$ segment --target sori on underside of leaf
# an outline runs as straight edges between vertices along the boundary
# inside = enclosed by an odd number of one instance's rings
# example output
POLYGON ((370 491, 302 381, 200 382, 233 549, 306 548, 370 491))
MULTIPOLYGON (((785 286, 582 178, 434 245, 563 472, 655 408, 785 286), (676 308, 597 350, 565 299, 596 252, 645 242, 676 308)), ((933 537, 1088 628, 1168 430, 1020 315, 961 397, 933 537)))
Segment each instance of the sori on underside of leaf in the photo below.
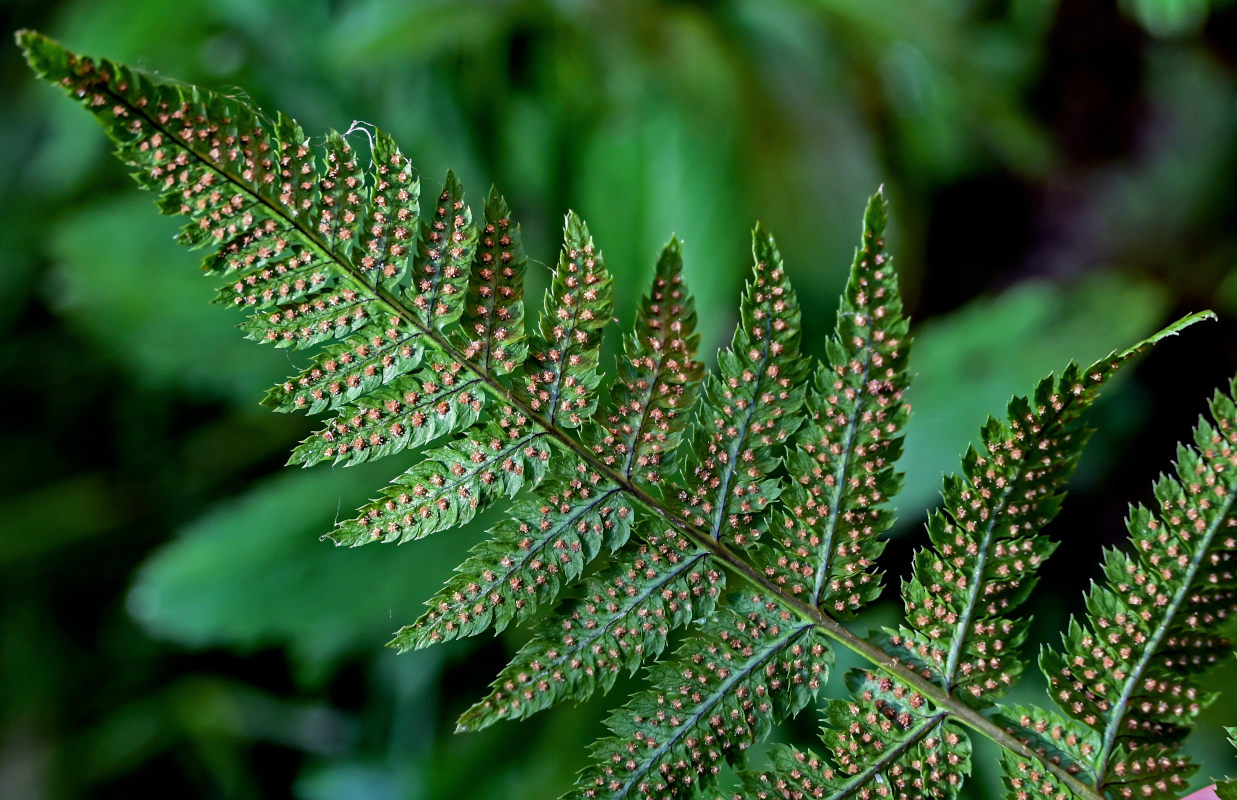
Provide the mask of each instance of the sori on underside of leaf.
POLYGON ((246 336, 289 349, 302 366, 263 400, 278 412, 327 413, 321 427, 294 450, 291 463, 352 465, 416 450, 412 464, 328 538, 343 546, 408 542, 463 525, 490 507, 504 514, 391 646, 405 651, 522 624, 533 633, 458 725, 472 730, 606 692, 648 664, 647 686, 614 711, 574 792, 579 797, 697 797, 716 791, 724 764, 736 766, 749 797, 955 798, 970 769, 972 732, 1001 746, 1008 798, 1177 797, 1192 769, 1178 748, 1209 697, 1199 675, 1231 647, 1220 627, 1237 602, 1234 574, 1237 408, 1220 394, 1170 476, 1155 485, 1155 506, 1130 512, 1131 548, 1106 554, 1103 582, 1087 595, 1087 614, 1039 657, 1059 711, 1000 702, 1026 667, 1027 602, 1055 543, 1046 535, 1089 434, 1083 416, 1110 379, 1143 349, 1207 315, 1189 316, 1134 347, 1048 377, 985 424, 944 490, 902 589, 903 620, 866 638, 841 625, 880 595, 883 536, 894 524, 912 341, 884 237, 888 214, 883 191, 871 197, 835 325, 819 361, 802 350, 800 307, 777 245, 764 225, 753 231, 753 265, 730 346, 706 369, 680 241, 665 245, 611 377, 602 370, 601 340, 613 316, 613 281, 600 246, 579 214, 566 215, 563 247, 535 327, 526 325, 523 281, 527 265, 519 224, 496 189, 476 215, 454 174, 422 204, 420 180, 389 134, 330 134, 316 143, 285 115, 270 119, 239 99, 71 53, 38 33, 17 34, 31 67, 93 112, 116 144, 116 152, 164 213, 185 216, 181 242, 209 250, 203 269, 222 282, 215 300, 247 311, 246 336), (829 677, 837 644, 865 659, 821 705, 823 750, 780 744, 750 770, 746 753, 784 719, 812 706, 829 677))

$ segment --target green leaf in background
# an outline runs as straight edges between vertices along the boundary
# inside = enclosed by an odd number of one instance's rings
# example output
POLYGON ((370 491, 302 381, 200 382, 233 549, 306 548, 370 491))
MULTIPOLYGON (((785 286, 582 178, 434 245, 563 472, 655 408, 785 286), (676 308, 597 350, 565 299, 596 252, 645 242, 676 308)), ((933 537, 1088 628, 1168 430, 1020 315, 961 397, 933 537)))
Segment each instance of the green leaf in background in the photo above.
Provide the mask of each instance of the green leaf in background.
POLYGON ((173 269, 184 261, 183 249, 173 239, 179 228, 174 219, 149 215, 150 197, 135 193, 71 210, 54 231, 52 247, 54 262, 46 290, 53 307, 84 337, 110 352, 132 379, 149 387, 176 388, 203 398, 225 398, 240 407, 260 412, 253 398, 288 370, 290 356, 284 351, 252 347, 235 327, 244 317, 224 314, 203 302, 213 294, 214 283, 189 269, 173 269), (133 293, 128 287, 141 284, 147 288, 133 293))
POLYGON ((390 475, 390 465, 283 472, 212 511, 152 555, 139 571, 129 597, 130 610, 152 634, 194 647, 221 646, 244 651, 273 646, 286 647, 309 678, 326 673, 342 656, 368 649, 387 639, 399 622, 418 613, 428 587, 438 584, 464 556, 473 539, 466 530, 428 540, 414 557, 378 548, 342 549, 316 539, 327 521, 357 505, 375 485, 390 475))

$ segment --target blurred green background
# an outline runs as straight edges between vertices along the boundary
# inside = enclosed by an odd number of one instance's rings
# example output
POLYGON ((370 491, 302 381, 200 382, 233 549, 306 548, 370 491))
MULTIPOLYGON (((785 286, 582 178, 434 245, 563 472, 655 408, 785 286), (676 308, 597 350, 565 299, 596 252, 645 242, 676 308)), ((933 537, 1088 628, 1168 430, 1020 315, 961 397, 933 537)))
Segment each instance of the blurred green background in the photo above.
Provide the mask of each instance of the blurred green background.
MULTIPOLYGON (((1165 343, 1106 397, 1092 419, 1099 429, 1052 534, 1063 543, 1038 590, 1034 637, 1052 640, 1096 573, 1101 548, 1121 541, 1126 503, 1145 499, 1214 389, 1237 371, 1237 5, 1205 0, 818 0, 417 2, 298 0, 82 0, 54 3, 11 0, 0 8, 9 30, 36 26, 72 47, 218 87, 240 86, 262 107, 290 112, 314 135, 364 119, 391 131, 433 187, 451 165, 478 199, 491 181, 512 201, 534 259, 554 259, 563 212, 574 207, 587 217, 616 277, 619 317, 628 324, 660 245, 674 232, 686 241, 687 277, 698 294, 707 354, 728 339, 757 217, 775 232, 805 305, 808 350, 820 355, 868 195, 883 182, 893 202, 892 240, 918 336, 901 523, 885 561, 896 587, 941 481, 986 416, 1047 371, 1121 347, 1184 312, 1213 307, 1222 319, 1165 343)), ((88 115, 30 76, 11 45, 0 52, 0 140, 4 157, 0 198, 0 364, 10 428, 0 482, 0 795, 7 799, 133 796, 150 791, 185 798, 546 798, 568 789, 605 706, 566 707, 479 734, 452 735, 454 717, 477 697, 520 640, 519 631, 399 657, 381 646, 457 564, 488 521, 405 548, 334 549, 316 538, 403 466, 392 460, 353 469, 280 470, 289 450, 313 422, 259 410, 261 390, 292 370, 289 355, 243 342, 173 233, 126 177, 88 115)), ((1237 691, 1207 711, 1191 744, 1205 776, 1237 771, 1217 726, 1237 723, 1237 691)), ((992 754, 979 743, 970 797, 995 797, 992 754)), ((818 719, 807 712, 780 734, 809 741, 818 719)), ((1041 701, 1042 681, 1029 674, 1017 699, 1041 701)), ((892 620, 897 591, 865 623, 892 620)), ((1237 661, 1215 683, 1237 681, 1237 661)))

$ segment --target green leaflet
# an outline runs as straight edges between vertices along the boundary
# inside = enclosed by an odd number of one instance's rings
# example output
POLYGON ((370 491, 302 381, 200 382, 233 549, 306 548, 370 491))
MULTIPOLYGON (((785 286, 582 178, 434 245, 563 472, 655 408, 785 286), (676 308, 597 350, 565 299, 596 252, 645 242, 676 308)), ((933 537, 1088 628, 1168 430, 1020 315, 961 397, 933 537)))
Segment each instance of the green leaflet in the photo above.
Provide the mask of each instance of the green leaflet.
POLYGON ((955 798, 969 767, 970 745, 961 730, 922 696, 885 676, 859 669, 846 676, 852 699, 829 701, 824 712, 826 726, 820 736, 826 746, 826 758, 783 745, 776 746, 771 754, 774 771, 743 776, 749 794, 760 799, 814 797, 834 799, 872 797, 955 798))
POLYGON ((893 467, 901 453, 901 432, 909 412, 902 398, 911 380, 907 364, 911 344, 893 265, 883 246, 888 209, 882 192, 870 198, 864 217, 864 231, 838 313, 835 333, 828 343, 828 363, 815 370, 805 406, 807 418, 786 461, 791 477, 781 498, 789 513, 771 527, 783 553, 792 555, 795 591, 836 616, 851 614, 879 593, 879 580, 874 565, 884 546, 879 536, 894 523, 888 500, 898 492, 901 482, 893 467))
POLYGON ((462 434, 447 445, 428 451, 420 462, 393 480, 381 498, 362 508, 357 519, 342 523, 327 536, 340 545, 357 546, 376 541, 401 543, 418 539, 468 522, 480 511, 502 497, 512 498, 528 481, 537 485, 545 475, 551 452, 547 434, 524 417, 514 413, 498 422, 490 422, 479 429, 462 434))
POLYGON ((752 537, 754 519, 779 496, 778 482, 769 476, 780 460, 777 446, 787 441, 801 423, 797 413, 803 402, 806 361, 799 355, 800 311, 773 238, 761 224, 753 231, 754 270, 740 305, 741 319, 729 349, 719 353, 719 373, 707 376, 687 466, 688 480, 677 497, 690 521, 715 541, 724 537, 741 544, 752 537))
POLYGON ((643 298, 634 332, 624 340, 624 357, 619 360, 619 370, 613 392, 613 409, 604 422, 605 432, 593 449, 597 456, 624 476, 652 484, 659 483, 665 464, 675 455, 696 397, 705 366, 695 358, 699 342, 694 303, 683 281, 681 246, 674 238, 665 247, 658 261, 652 288, 643 298))
POLYGON ((464 310, 464 302, 477 235, 470 209, 465 205, 463 187, 450 172, 432 210, 423 223, 411 277, 411 286, 404 290, 404 296, 421 316, 422 323, 441 330, 460 318, 464 310))
POLYGON ((391 327, 384 329, 374 326, 367 327, 340 343, 331 345, 320 351, 300 374, 268 390, 262 404, 276 411, 302 410, 312 413, 339 408, 410 371, 420 364, 424 351, 419 333, 409 332, 393 318, 391 327))
POLYGON ((362 276, 368 281, 380 282, 389 290, 400 283, 406 274, 413 251, 413 241, 416 236, 419 213, 420 184, 414 173, 411 162, 403 155, 390 136, 381 130, 373 133, 373 186, 369 204, 360 209, 360 243, 353 251, 353 260, 362 276))
POLYGON ((596 390, 600 377, 597 371, 600 330, 612 318, 612 279, 584 221, 572 212, 565 220, 565 241, 553 282, 546 294, 544 309, 539 322, 540 335, 531 341, 524 375, 524 390, 530 409, 544 416, 548 423, 570 428, 579 427, 594 411, 597 403, 596 390))
POLYGON ((588 798, 644 797, 655 798, 705 793, 712 789, 720 762, 741 763, 749 746, 765 737, 774 722, 791 716, 811 701, 830 667, 829 650, 812 626, 781 610, 777 602, 756 594, 742 594, 703 625, 700 633, 686 640, 670 660, 656 664, 650 670, 650 688, 636 695, 606 722, 614 735, 599 741, 591 749, 596 765, 583 773, 578 782, 577 796, 588 798))
POLYGON ((1094 753, 1100 746, 1099 736, 1093 731, 1079 728, 1073 721, 1053 710, 1023 705, 1001 705, 993 717, 1005 730, 1015 735, 1038 752, 1042 752, 1056 763, 1063 764, 1089 784, 1094 784, 1095 776, 1089 765, 1094 753))
POLYGON ((240 326, 251 340, 273 343, 278 347, 306 348, 330 339, 342 338, 366 325, 370 315, 368 308, 372 303, 372 299, 361 295, 352 287, 339 286, 306 296, 299 302, 282 304, 274 308, 258 311, 240 326))
POLYGON ((608 692, 622 672, 633 673, 647 659, 657 658, 665 649, 670 632, 712 613, 725 585, 724 574, 708 555, 673 531, 658 530, 646 524, 638 540, 629 543, 615 563, 586 581, 580 596, 561 605, 554 616, 543 622, 537 636, 522 647, 492 685, 490 694, 465 712, 459 722, 460 729, 481 729, 500 719, 522 719, 565 699, 585 700, 598 691, 608 692))
POLYGON ((469 428, 479 419, 487 397, 480 377, 466 369, 463 363, 437 354, 429 354, 416 374, 403 376, 365 395, 357 404, 345 408, 323 428, 313 434, 294 450, 289 462, 308 467, 323 461, 349 465, 380 458, 428 443, 447 433, 469 428))
POLYGON ((1203 672, 1233 650, 1222 634, 1221 625, 1237 606, 1237 576, 1232 565, 1237 553, 1237 404, 1232 400, 1233 384, 1228 395, 1217 393, 1210 406, 1212 421, 1200 420, 1194 431, 1194 446, 1179 446, 1175 476, 1164 476, 1154 485, 1155 509, 1134 506, 1128 520, 1131 549, 1108 551, 1104 564, 1105 580, 1087 595, 1087 618, 1072 621, 1062 649, 1045 649, 1040 660, 1055 700, 1085 735, 1098 735, 1098 744, 1085 760, 1099 787, 1128 787, 1142 796, 1169 797, 1180 791, 1195 768, 1177 751, 1200 709, 1215 697, 1200 681, 1203 672))
POLYGON ((506 200, 493 188, 485 206, 485 223, 476 248, 468 296, 461 322, 463 333, 463 345, 460 349, 465 358, 477 362, 487 373, 500 374, 510 373, 526 358, 523 303, 523 282, 527 261, 522 242, 519 225, 513 222, 506 200))

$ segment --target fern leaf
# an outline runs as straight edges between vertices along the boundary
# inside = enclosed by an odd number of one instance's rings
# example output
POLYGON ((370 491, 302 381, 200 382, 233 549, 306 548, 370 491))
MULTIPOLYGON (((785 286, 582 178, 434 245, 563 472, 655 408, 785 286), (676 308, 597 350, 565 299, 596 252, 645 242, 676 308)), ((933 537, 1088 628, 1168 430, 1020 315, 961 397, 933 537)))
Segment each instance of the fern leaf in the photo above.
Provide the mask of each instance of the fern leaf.
POLYGON ((459 720, 460 729, 481 729, 501 719, 522 719, 568 698, 582 702, 598 691, 608 692, 622 672, 633 673, 645 660, 658 657, 665 649, 670 632, 711 614, 725 585, 725 576, 709 555, 672 530, 644 530, 638 540, 629 543, 625 557, 586 581, 580 597, 564 604, 532 640, 525 644, 493 683, 490 694, 470 708, 459 720))
POLYGON ((1237 407, 1231 396, 1217 394, 1210 405, 1214 424, 1202 419, 1194 430, 1194 447, 1180 447, 1174 477, 1163 476, 1155 485, 1156 510, 1136 506, 1129 516, 1131 551, 1110 550, 1104 563, 1105 581, 1087 594, 1087 619, 1073 621, 1062 649, 1046 649, 1040 663, 1049 679, 1053 696, 1065 713, 1099 737, 1099 744, 1086 760, 1099 789, 1116 791, 1117 796, 1174 796, 1194 768, 1176 751, 1200 709, 1215 696, 1200 684, 1200 673, 1233 647, 1221 634, 1221 625, 1237 607, 1237 510, 1232 499, 1237 491, 1237 407))
POLYGON ((825 756, 775 747, 772 771, 747 779, 756 796, 951 798, 969 767, 968 727, 1002 745, 1009 796, 1170 796, 1191 768, 1176 748, 1208 695, 1197 686, 1199 671, 1229 646, 1215 626, 1232 608, 1234 403, 1216 399, 1217 427, 1200 426, 1196 449, 1181 451, 1177 479, 1157 484, 1158 515, 1138 508, 1130 517, 1136 552, 1109 554, 1106 586, 1093 591, 1064 651, 1042 657, 1067 717, 1022 706, 984 715, 1021 669, 1022 605, 1053 546, 1039 531, 1053 517, 1086 435, 1079 416, 1133 350, 1041 382, 1032 398, 1014 398, 1006 421, 991 420, 944 490, 945 508, 928 522, 931 546, 919 553, 905 590, 907 624, 869 642, 839 624, 880 590, 876 564, 897 488, 909 340, 892 265, 883 248, 884 198, 872 198, 825 365, 813 372, 799 352, 800 311, 775 245, 762 226, 754 232, 755 267, 732 344, 709 377, 696 358, 695 316, 675 239, 663 251, 604 411, 598 346, 612 315, 611 278, 583 220, 569 213, 560 259, 534 336, 524 335, 523 244, 506 202, 492 190, 478 226, 452 173, 424 215, 413 168, 386 134, 367 131, 368 161, 338 132, 313 145, 293 119, 268 119, 236 98, 153 78, 120 65, 78 57, 36 33, 17 34, 35 72, 67 90, 102 123, 140 185, 154 192, 161 211, 186 217, 179 240, 210 251, 203 268, 222 283, 216 301, 246 309, 249 337, 308 354, 300 372, 271 390, 263 403, 281 411, 333 412, 333 417, 293 453, 292 462, 352 464, 427 445, 419 461, 329 537, 344 545, 417 539, 465 522, 500 500, 516 500, 416 621, 391 642, 403 650, 524 622, 536 633, 459 725, 473 729, 602 692, 652 658, 649 686, 613 715, 578 788, 583 797, 700 796, 775 723, 808 705, 831 664, 830 637, 874 665, 851 676, 849 698, 825 704, 825 756), (674 630, 692 623, 671 657, 662 658, 674 630))
POLYGON ((826 726, 821 737, 826 746, 825 757, 783 745, 775 746, 770 756, 775 770, 744 776, 748 790, 755 798, 826 798, 830 799, 884 797, 936 799, 955 797, 969 769, 970 748, 967 738, 956 724, 948 721, 946 712, 933 707, 927 699, 888 677, 860 669, 846 676, 853 699, 829 701, 824 712, 826 726))
POLYGON ((342 465, 350 465, 376 459, 426 444, 447 433, 467 429, 477 422, 488 396, 483 390, 481 377, 465 368, 463 363, 432 352, 425 359, 418 373, 401 377, 366 395, 362 401, 343 410, 323 428, 316 432, 295 449, 289 462, 309 466, 329 460, 342 465))
POLYGON ((705 366, 695 359, 699 337, 695 330, 696 318, 694 304, 683 281, 681 248, 676 238, 665 247, 658 261, 652 289, 643 299, 634 332, 624 341, 624 351, 613 393, 614 408, 605 422, 605 434, 593 450, 606 463, 627 478, 636 478, 654 485, 660 481, 664 462, 676 452, 690 416, 705 366))
POLYGON ((412 286, 405 290, 405 295, 420 315, 424 326, 442 329, 459 319, 464 310, 472 260, 477 240, 477 232, 472 220, 472 213, 465 203, 463 189, 453 173, 449 173, 435 204, 433 214, 424 221, 412 272, 412 286))
POLYGON ((273 343, 278 347, 306 348, 327 340, 344 337, 369 323, 372 299, 359 294, 356 289, 348 286, 338 286, 311 294, 299 302, 283 304, 271 309, 256 312, 240 326, 251 340, 273 343))
POLYGON ((337 409, 414 369, 420 364, 425 351, 421 333, 404 327, 397 318, 392 318, 390 327, 384 329, 372 324, 342 342, 325 347, 311 359, 311 364, 298 375, 268 390, 261 404, 274 410, 284 412, 300 410, 313 414, 328 409, 337 409))
POLYGON ((544 309, 539 322, 540 334, 530 344, 525 390, 531 409, 545 417, 547 424, 570 428, 580 427, 596 408, 600 330, 612 317, 612 279, 584 221, 576 213, 570 213, 565 222, 565 244, 553 282, 546 294, 544 309))
POLYGON ((782 499, 791 514, 772 528, 783 550, 792 554, 808 604, 821 606, 837 616, 852 613, 879 593, 879 578, 873 566, 884 545, 878 536, 892 526, 893 516, 887 502, 901 487, 893 466, 900 455, 908 408, 901 398, 911 380, 907 366, 910 343, 894 268, 882 245, 888 209, 882 192, 870 198, 864 217, 863 236, 839 310, 834 335, 828 344, 828 364, 816 370, 805 407, 808 417, 786 462, 790 480, 782 499))
POLYGON ((232 273, 230 282, 220 287, 214 302, 225 305, 245 306, 262 309, 278 303, 289 303, 298 301, 326 286, 333 280, 324 260, 317 257, 313 251, 303 246, 277 241, 269 243, 260 238, 250 241, 252 234, 239 241, 231 242, 210 258, 208 269, 216 270, 215 259, 222 259, 224 266, 218 267, 221 272, 232 273))
POLYGON ((498 375, 511 372, 526 359, 523 302, 523 282, 527 261, 518 224, 513 222, 506 200, 493 188, 485 205, 485 225, 476 248, 468 297, 462 322, 465 339, 461 351, 465 358, 479 365, 482 371, 498 375))
POLYGON ((401 543, 418 539, 468 522, 480 511, 501 497, 513 497, 528 481, 537 485, 545 475, 551 452, 547 432, 508 407, 500 422, 491 422, 474 431, 464 433, 448 444, 425 453, 421 461, 394 480, 379 499, 362 508, 358 517, 341 524, 326 536, 341 545, 357 546, 376 541, 401 543))
POLYGON ((381 130, 373 133, 373 185, 369 204, 363 208, 358 226, 360 239, 353 250, 353 261, 362 276, 391 290, 400 283, 407 273, 413 250, 419 216, 420 184, 409 161, 389 135, 381 130))
MULTIPOLYGON (((629 535, 633 510, 616 485, 607 483, 581 466, 571 482, 548 481, 536 497, 517 502, 510 518, 494 528, 492 537, 478 545, 443 589, 427 603, 430 609, 419 621, 398 631, 391 645, 403 651, 480 632, 491 626, 500 631, 513 621, 525 619, 555 598, 564 582, 574 581, 603 548, 612 550, 622 545, 629 535)), ((553 472, 564 472, 561 466, 553 472)))
POLYGON ((697 796, 713 787, 721 762, 740 763, 750 745, 766 736, 773 722, 792 715, 809 703, 827 674, 829 650, 813 626, 782 611, 777 603, 759 595, 744 595, 705 623, 700 633, 686 641, 669 661, 654 665, 650 671, 651 688, 636 695, 606 722, 615 736, 600 740, 591 750, 597 765, 584 772, 578 782, 579 797, 591 798, 697 796))
POLYGON ((975 705, 986 705, 1005 691, 1025 666, 1017 648, 1025 634, 1026 620, 1015 613, 1036 583, 1035 572, 1056 547, 1040 530, 1057 514, 1066 485, 1089 435, 1080 418, 1113 374, 1147 346, 1190 322, 1188 318, 1132 348, 1083 368, 1069 364, 1058 377, 1041 380, 1032 398, 1016 397, 1011 401, 1005 421, 990 419, 981 432, 981 445, 964 454, 962 475, 947 477, 943 491, 944 509, 931 515, 927 529, 933 546, 916 553, 913 575, 903 589, 909 628, 889 632, 890 652, 919 666, 949 692, 975 705))
POLYGON ((803 401, 806 360, 799 355, 800 309, 773 239, 762 225, 753 232, 754 273, 741 302, 741 320, 729 349, 719 353, 719 374, 707 377, 688 466, 689 484, 678 492, 691 522, 714 541, 724 536, 742 544, 756 534, 751 524, 779 495, 778 481, 769 475, 780 460, 779 446, 786 442, 800 424, 798 413, 803 401))

